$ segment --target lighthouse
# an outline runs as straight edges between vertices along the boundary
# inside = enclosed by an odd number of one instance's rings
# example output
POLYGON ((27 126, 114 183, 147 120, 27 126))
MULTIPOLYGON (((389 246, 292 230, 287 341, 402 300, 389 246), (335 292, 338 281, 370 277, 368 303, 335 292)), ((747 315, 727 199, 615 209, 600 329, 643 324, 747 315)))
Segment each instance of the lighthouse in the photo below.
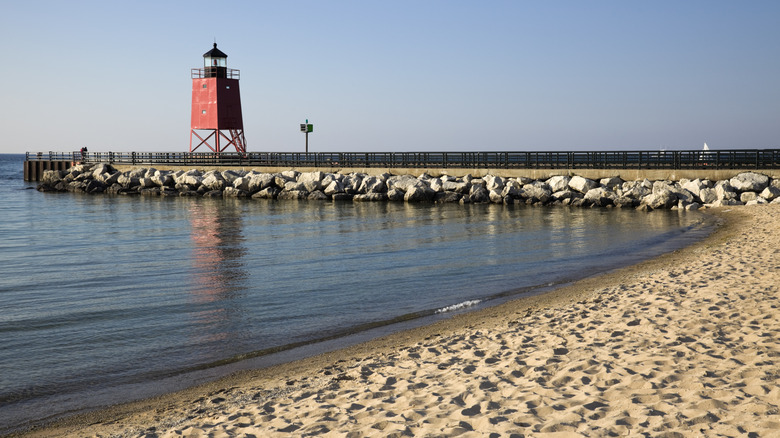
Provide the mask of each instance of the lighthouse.
POLYGON ((213 48, 203 55, 204 61, 203 68, 195 68, 191 69, 192 85, 192 101, 190 147, 190 152, 195 152, 199 147, 204 146, 218 154, 234 147, 236 151, 242 155, 246 153, 246 141, 244 135, 239 86, 240 70, 227 68, 227 55, 218 48, 215 42, 213 48))

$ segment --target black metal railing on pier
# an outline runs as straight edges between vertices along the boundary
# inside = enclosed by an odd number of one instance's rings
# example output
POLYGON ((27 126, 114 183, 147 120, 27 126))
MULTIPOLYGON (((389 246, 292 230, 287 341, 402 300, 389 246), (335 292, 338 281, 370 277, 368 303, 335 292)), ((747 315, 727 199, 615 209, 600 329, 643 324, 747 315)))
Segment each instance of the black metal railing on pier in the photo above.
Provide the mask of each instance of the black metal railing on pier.
POLYGON ((361 152, 326 153, 252 152, 246 154, 232 153, 146 152, 68 152, 26 153, 27 161, 38 160, 139 165, 204 166, 304 167, 353 168, 453 168, 516 169, 780 169, 780 149, 736 149, 709 151, 611 151, 589 152, 361 152))

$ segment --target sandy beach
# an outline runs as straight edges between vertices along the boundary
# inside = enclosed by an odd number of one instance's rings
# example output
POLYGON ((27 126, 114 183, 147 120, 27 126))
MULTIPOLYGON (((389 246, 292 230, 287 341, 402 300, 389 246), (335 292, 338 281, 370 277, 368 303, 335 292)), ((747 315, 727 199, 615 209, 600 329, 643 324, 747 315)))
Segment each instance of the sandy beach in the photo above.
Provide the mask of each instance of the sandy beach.
POLYGON ((712 236, 688 248, 627 268, 581 281, 541 296, 458 316, 433 325, 393 335, 335 352, 272 368, 239 373, 222 380, 174 394, 94 412, 29 432, 25 436, 133 437, 314 436, 461 436, 470 437, 735 436, 756 437, 780 436, 780 249, 780 205, 712 209, 724 222, 712 236))

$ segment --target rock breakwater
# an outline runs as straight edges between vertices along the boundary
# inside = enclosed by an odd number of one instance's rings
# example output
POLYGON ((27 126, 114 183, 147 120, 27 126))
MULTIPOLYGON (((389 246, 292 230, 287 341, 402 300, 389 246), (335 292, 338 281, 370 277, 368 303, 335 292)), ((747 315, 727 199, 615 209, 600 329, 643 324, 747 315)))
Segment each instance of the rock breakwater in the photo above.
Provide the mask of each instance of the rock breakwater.
POLYGON ((456 203, 489 203, 547 205, 568 205, 580 207, 635 208, 644 210, 661 209, 694 209, 717 206, 780 203, 780 179, 753 172, 741 173, 727 180, 716 181, 706 180, 653 181, 645 180, 625 181, 618 177, 593 180, 579 176, 553 176, 547 179, 511 178, 489 175, 479 178, 468 175, 461 177, 444 176, 440 177, 384 174, 376 176, 359 173, 300 172, 293 170, 276 173, 231 170, 203 172, 195 169, 175 171, 140 168, 122 172, 105 163, 93 165, 76 165, 65 171, 46 171, 37 190, 45 192, 65 192, 104 193, 120 195, 226 197, 262 199, 303 199, 329 201, 380 201, 456 203))

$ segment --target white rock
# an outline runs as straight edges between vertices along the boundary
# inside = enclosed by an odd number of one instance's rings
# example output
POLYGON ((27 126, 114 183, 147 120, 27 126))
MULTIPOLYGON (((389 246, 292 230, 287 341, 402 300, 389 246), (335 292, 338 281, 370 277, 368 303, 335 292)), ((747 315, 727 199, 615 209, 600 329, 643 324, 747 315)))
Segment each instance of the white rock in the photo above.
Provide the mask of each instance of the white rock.
POLYGON ((60 181, 61 181, 64 176, 64 172, 56 170, 45 170, 42 177, 41 182, 45 184, 55 184, 60 181))
POLYGON ((444 191, 451 191, 462 194, 468 194, 470 190, 470 185, 469 183, 453 181, 448 180, 442 182, 442 187, 444 191))
POLYGON ((546 181, 552 192, 556 192, 565 191, 569 187, 569 183, 571 179, 570 177, 561 175, 551 177, 546 181))
POLYGON ((245 192, 249 192, 249 184, 252 178, 245 176, 244 177, 240 177, 235 179, 233 182, 232 186, 237 189, 245 192))
POLYGON ((227 186, 232 186, 233 182, 238 178, 243 177, 242 172, 236 171, 230 169, 221 172, 222 178, 224 179, 226 187, 227 186))
POLYGON ((485 187, 488 191, 495 191, 500 192, 504 186, 504 182, 503 178, 496 176, 488 175, 483 178, 486 184, 485 187))
POLYGON ((603 199, 607 199, 611 200, 616 197, 615 193, 609 190, 604 187, 597 187, 592 189, 591 189, 585 194, 584 199, 592 201, 600 201, 603 199))
POLYGON ((602 178, 599 182, 600 186, 606 187, 611 190, 615 187, 622 185, 623 181, 620 177, 615 176, 615 177, 602 178))
POLYGON ((727 181, 722 183, 718 183, 715 188, 716 195, 718 200, 730 200, 737 199, 737 195, 730 184, 727 181))
MULTIPOLYGON (((386 193, 388 188, 385 182, 380 177, 370 176, 363 179, 361 185, 358 190, 359 193, 386 193)), ((420 182, 424 186, 425 183, 420 182)))
POLYGON ((572 189, 584 194, 588 192, 590 189, 594 188, 598 185, 595 181, 579 176, 573 176, 569 182, 568 186, 572 189))
POLYGON ((531 199, 537 202, 544 203, 548 202, 551 197, 552 193, 549 189, 545 189, 543 186, 532 184, 526 184, 522 189, 524 198, 531 199))
POLYGON ((289 180, 297 180, 298 174, 299 176, 300 172, 293 170, 289 170, 281 172, 281 176, 289 180))
POLYGON ((114 172, 113 168, 109 165, 105 163, 97 163, 92 170, 92 174, 94 179, 99 179, 100 176, 107 173, 110 174, 114 172))
POLYGON ((340 182, 334 180, 324 189, 324 193, 329 196, 332 196, 333 194, 340 193, 344 192, 344 189, 340 182))
POLYGON ((760 194, 760 196, 768 201, 772 201, 777 198, 780 197, 780 188, 778 188, 773 186, 769 186, 763 190, 760 194))
POLYGON ((701 181, 700 179, 695 179, 697 180, 682 182, 681 180, 680 184, 682 188, 687 190, 697 197, 701 198, 700 197, 700 191, 706 187, 701 181))
POLYGON ((677 205, 678 199, 676 195, 672 190, 660 188, 657 189, 654 187, 653 193, 641 199, 641 205, 645 205, 653 209, 668 209, 676 205, 677 205))
POLYGON ((729 180, 730 185, 738 192, 749 191, 760 192, 769 185, 769 180, 768 176, 752 172, 745 172, 747 173, 742 173, 734 177, 729 180))
POLYGON ((503 188, 502 191, 498 191, 494 189, 495 190, 489 190, 488 196, 491 203, 504 203, 503 188))
POLYGON ((713 188, 702 188, 699 192, 699 198, 703 204, 710 204, 716 201, 718 197, 716 190, 713 188))
POLYGON ((221 173, 212 171, 205 174, 201 184, 211 190, 223 190, 226 185, 225 181, 221 173))
POLYGON ((322 185, 321 183, 324 176, 322 172, 318 171, 313 172, 308 172, 302 173, 298 176, 297 181, 305 186, 307 191, 312 192, 318 190, 322 190, 322 185))

